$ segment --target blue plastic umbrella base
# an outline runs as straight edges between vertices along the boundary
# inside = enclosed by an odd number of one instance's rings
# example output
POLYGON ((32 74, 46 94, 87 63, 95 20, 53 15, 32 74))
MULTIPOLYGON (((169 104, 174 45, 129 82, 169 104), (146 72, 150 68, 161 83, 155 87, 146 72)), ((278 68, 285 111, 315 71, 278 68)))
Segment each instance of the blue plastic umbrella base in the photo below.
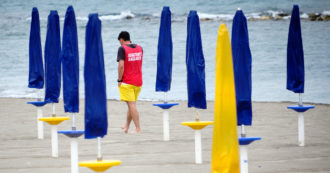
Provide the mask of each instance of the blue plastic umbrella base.
POLYGON ((41 107, 45 105, 46 104, 48 103, 44 101, 36 101, 34 102, 27 102, 27 104, 31 104, 37 107, 41 107))
POLYGON ((179 103, 156 103, 158 104, 153 104, 153 106, 157 106, 163 109, 169 109, 174 106, 179 105, 179 103))
POLYGON ((84 134, 84 131, 78 130, 72 130, 70 131, 58 131, 59 134, 63 134, 67 136, 68 137, 73 138, 77 138, 84 134))
POLYGON ((240 137, 239 140, 239 145, 248 145, 256 140, 261 140, 261 137, 240 137))
POLYGON ((294 110, 297 112, 304 112, 310 109, 312 109, 316 107, 312 105, 301 105, 303 106, 297 105, 291 105, 286 108, 294 110))

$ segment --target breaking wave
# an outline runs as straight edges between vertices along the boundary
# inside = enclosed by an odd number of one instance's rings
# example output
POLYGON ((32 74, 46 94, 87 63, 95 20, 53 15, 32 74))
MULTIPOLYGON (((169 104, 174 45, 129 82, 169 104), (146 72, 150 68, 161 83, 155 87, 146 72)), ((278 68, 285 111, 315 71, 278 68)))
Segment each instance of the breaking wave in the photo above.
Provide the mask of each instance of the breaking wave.
MULTIPOLYGON (((100 20, 104 21, 123 20, 136 19, 147 20, 158 19, 161 17, 161 13, 143 14, 145 13, 134 13, 130 11, 123 11, 119 13, 105 14, 99 14, 100 20)), ((288 20, 292 17, 290 12, 280 11, 268 10, 263 12, 259 12, 245 13, 248 20, 288 20)), ((199 17, 201 21, 229 21, 233 20, 234 14, 214 14, 210 13, 198 12, 199 17)), ((301 19, 315 21, 313 20, 322 21, 330 21, 330 11, 325 11, 321 12, 313 13, 306 14, 308 13, 301 13, 300 15, 301 19)), ((184 22, 188 16, 187 13, 181 14, 172 13, 172 21, 177 22, 184 22)), ((77 16, 76 19, 78 21, 87 21, 89 17, 85 16, 77 16)), ((47 17, 40 17, 40 20, 47 20, 47 17)), ((64 20, 64 16, 60 16, 60 20, 64 20)), ((30 21, 31 17, 25 19, 30 21)))

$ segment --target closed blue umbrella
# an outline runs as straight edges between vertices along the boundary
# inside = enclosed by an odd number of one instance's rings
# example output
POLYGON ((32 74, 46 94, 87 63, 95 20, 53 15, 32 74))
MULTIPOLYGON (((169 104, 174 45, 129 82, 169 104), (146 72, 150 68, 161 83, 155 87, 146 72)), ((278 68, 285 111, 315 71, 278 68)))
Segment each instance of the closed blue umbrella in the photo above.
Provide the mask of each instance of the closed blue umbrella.
POLYGON ((201 34, 200 31, 199 18, 197 12, 192 10, 189 14, 188 18, 187 31, 186 54, 187 79, 188 97, 188 107, 193 107, 201 109, 207 109, 206 99, 205 78, 205 63, 202 48, 201 34))
POLYGON ((251 125, 252 119, 251 89, 252 88, 251 75, 251 53, 249 45, 249 39, 248 34, 247 21, 242 10, 237 10, 233 20, 232 31, 232 50, 234 70, 235 80, 236 99, 237 117, 237 125, 251 125))
POLYGON ((46 83, 46 87, 45 102, 50 103, 58 103, 59 93, 60 95, 61 79, 61 69, 60 54, 61 50, 60 31, 59 16, 57 12, 58 11, 52 10, 49 15, 48 18, 47 33, 45 47, 45 54, 44 52, 45 60, 45 65, 46 83))
POLYGON ((173 47, 172 43, 171 26, 171 12, 169 7, 163 7, 163 10, 161 16, 161 20, 159 32, 158 48, 157 63, 157 68, 156 87, 156 91, 161 91, 165 92, 169 91, 171 87, 172 63, 172 53, 173 47))
POLYGON ((292 11, 290 24, 288 37, 287 52, 287 89, 295 93, 299 93, 299 100, 298 105, 292 105, 287 108, 292 109, 299 113, 298 116, 298 146, 305 146, 304 127, 304 117, 303 112, 304 112, 315 107, 312 105, 303 105, 302 98, 302 93, 304 93, 304 83, 305 79, 304 64, 304 56, 302 40, 300 20, 299 7, 298 5, 294 5, 292 11))
POLYGON ((44 72, 42 56, 42 51, 40 33, 40 26, 38 9, 35 6, 32 10, 32 16, 30 33, 29 48, 29 76, 28 87, 31 88, 35 88, 39 89, 43 88, 44 82, 44 72))
POLYGON ((302 41, 301 30, 300 20, 299 9, 298 5, 294 5, 291 17, 288 39, 287 50, 287 89, 296 93, 304 93, 304 57, 302 41))
POLYGON ((102 137, 107 134, 107 111, 106 90, 105 73, 102 41, 101 34, 101 22, 98 17, 98 14, 90 14, 86 29, 86 36, 85 61, 84 71, 85 87, 85 138, 89 139, 91 138, 102 137))
MULTIPOLYGON (((35 6, 32 10, 31 25, 30 31, 29 46, 29 70, 28 87, 31 88, 42 89, 44 85, 44 70, 42 56, 42 51, 40 33, 40 27, 39 14, 38 10, 35 6)), ((42 111, 40 107, 45 105, 45 102, 39 100, 41 99, 39 97, 37 102, 28 102, 28 104, 31 104, 37 107, 37 120, 38 139, 42 139, 44 138, 43 131, 43 123, 40 121, 38 119, 42 117, 42 111)))
POLYGON ((65 112, 73 112, 71 113, 79 112, 79 61, 78 44, 77 29, 75 15, 73 7, 69 6, 67 9, 64 23, 63 36, 62 49, 61 56, 63 72, 63 95, 65 112))
POLYGON ((62 62, 63 74, 63 92, 64 108, 65 112, 69 112, 73 113, 72 116, 72 131, 58 131, 58 133, 63 134, 71 138, 73 138, 71 142, 71 172, 78 172, 78 144, 76 139, 73 139, 79 137, 84 134, 84 131, 80 131, 76 130, 75 113, 79 112, 79 64, 78 41, 77 30, 75 14, 73 7, 69 6, 67 9, 64 22, 63 35, 62 46, 62 50, 60 56, 62 62))

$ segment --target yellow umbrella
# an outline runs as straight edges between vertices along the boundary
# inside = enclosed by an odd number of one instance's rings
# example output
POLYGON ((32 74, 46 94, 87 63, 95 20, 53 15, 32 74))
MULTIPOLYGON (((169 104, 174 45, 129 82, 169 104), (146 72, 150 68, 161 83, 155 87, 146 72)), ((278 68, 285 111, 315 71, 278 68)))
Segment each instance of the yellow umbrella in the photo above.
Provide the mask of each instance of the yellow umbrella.
POLYGON ((212 173, 240 173, 239 164, 239 152, 238 139, 236 125, 237 124, 236 109, 235 89, 234 76, 233 65, 231 47, 228 30, 225 24, 221 24, 218 33, 217 43, 216 50, 216 71, 215 100, 214 123, 213 137, 212 154, 212 160, 211 165, 212 173))

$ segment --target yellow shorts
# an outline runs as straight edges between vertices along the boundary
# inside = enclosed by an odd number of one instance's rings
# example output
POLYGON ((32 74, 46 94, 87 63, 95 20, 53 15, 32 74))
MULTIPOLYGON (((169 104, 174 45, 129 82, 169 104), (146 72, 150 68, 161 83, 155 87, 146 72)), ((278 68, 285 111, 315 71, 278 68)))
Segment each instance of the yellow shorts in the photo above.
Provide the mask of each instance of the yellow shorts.
POLYGON ((119 88, 120 97, 121 101, 137 101, 139 93, 140 93, 141 89, 141 87, 136 86, 128 84, 121 84, 119 88))

